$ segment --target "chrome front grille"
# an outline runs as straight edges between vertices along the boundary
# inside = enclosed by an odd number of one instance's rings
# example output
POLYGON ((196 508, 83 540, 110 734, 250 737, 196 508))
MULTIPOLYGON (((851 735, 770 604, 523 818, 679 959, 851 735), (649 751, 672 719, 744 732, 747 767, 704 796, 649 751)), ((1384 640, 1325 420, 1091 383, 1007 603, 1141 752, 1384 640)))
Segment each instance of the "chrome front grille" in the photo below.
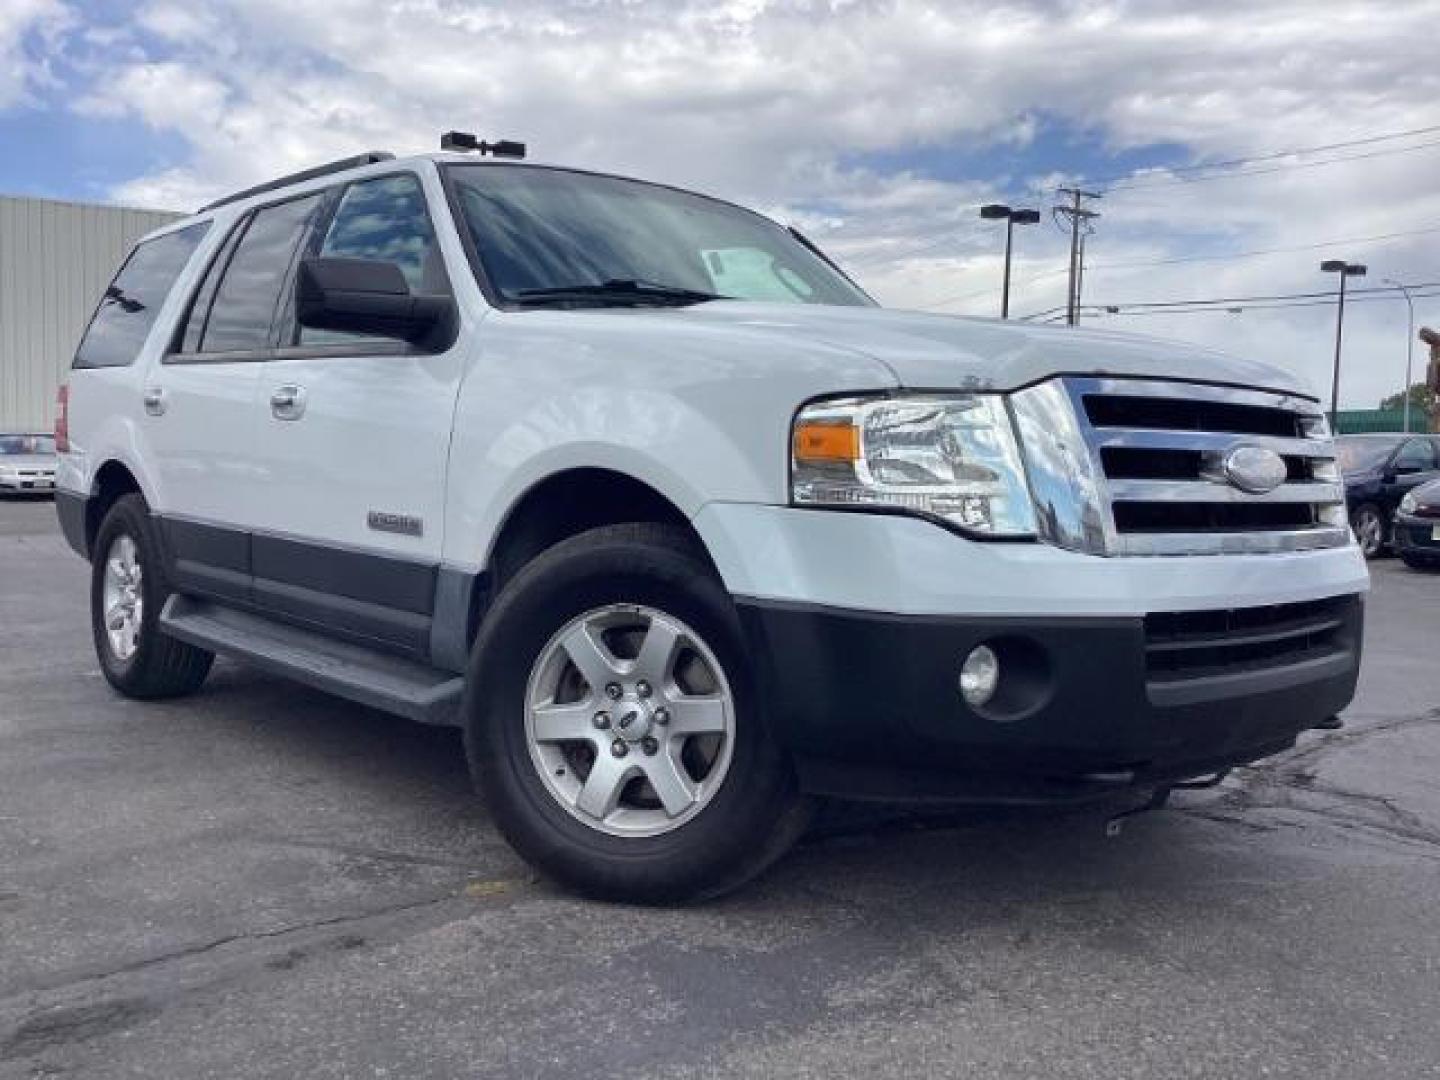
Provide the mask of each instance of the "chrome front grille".
POLYGON ((1313 401, 1294 395, 1192 382, 1110 378, 1073 377, 1051 380, 1015 394, 1012 400, 1026 453, 1042 538, 1061 547, 1107 555, 1178 555, 1291 551, 1348 544, 1343 488, 1323 413, 1313 401), (1226 471, 1233 452, 1244 446, 1272 451, 1284 465, 1284 478, 1269 490, 1244 490, 1226 471))

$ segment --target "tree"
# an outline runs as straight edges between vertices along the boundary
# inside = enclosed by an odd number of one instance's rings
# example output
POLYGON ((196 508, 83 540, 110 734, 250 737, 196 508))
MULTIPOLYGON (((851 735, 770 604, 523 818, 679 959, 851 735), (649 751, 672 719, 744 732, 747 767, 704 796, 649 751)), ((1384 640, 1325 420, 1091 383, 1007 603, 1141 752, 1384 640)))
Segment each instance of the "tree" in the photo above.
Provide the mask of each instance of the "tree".
MULTIPOLYGON (((1423 417, 1428 415, 1435 406, 1435 394, 1423 382, 1412 384, 1409 388, 1409 395, 1412 413, 1423 417)), ((1378 406, 1383 410, 1402 410, 1404 405, 1404 392, 1398 392, 1383 399, 1378 406)))

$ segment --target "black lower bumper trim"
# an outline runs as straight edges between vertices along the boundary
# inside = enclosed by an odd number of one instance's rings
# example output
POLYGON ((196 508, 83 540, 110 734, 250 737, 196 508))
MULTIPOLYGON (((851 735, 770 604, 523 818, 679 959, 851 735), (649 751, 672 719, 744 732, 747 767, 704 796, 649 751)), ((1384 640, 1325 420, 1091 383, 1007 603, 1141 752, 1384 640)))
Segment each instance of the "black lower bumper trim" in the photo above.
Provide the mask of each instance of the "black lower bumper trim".
POLYGON ((811 792, 849 797, 930 801, 1026 802, 1093 797, 1119 788, 1189 779, 1284 750, 1304 731, 1343 709, 1353 696, 1358 671, 1363 607, 1357 596, 1335 600, 1335 629, 1309 651, 1184 678, 1159 678, 1147 668, 1146 627, 1142 618, 915 617, 743 600, 739 606, 772 727, 796 760, 801 782, 811 792), (1000 687, 986 707, 971 708, 958 691, 959 668, 970 651, 984 643, 1000 657, 1000 687))
POLYGON ((1440 529, 1440 519, 1413 517, 1401 515, 1396 518, 1393 530, 1393 543, 1397 552, 1425 560, 1432 560, 1440 564, 1440 538, 1437 538, 1437 529, 1440 529))

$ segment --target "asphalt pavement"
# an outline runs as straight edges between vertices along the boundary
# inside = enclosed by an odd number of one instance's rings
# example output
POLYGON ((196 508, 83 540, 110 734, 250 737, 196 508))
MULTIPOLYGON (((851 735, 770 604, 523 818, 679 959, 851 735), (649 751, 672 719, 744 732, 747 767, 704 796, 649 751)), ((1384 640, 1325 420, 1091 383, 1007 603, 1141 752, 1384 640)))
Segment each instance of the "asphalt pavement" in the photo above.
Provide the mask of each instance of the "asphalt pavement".
POLYGON ((197 697, 159 705, 128 702, 111 693, 97 670, 87 626, 87 567, 62 544, 48 502, 0 501, 0 1077, 555 1078, 818 1077, 1440 1077, 1440 575, 1410 572, 1392 559, 1376 563, 1361 691, 1340 733, 1307 735, 1295 751, 1236 774, 1217 791, 1186 793, 1107 839, 1104 809, 850 818, 820 831, 762 880, 735 896, 697 908, 654 910, 581 902, 535 879, 501 841, 469 786, 457 733, 409 724, 222 661, 197 697))

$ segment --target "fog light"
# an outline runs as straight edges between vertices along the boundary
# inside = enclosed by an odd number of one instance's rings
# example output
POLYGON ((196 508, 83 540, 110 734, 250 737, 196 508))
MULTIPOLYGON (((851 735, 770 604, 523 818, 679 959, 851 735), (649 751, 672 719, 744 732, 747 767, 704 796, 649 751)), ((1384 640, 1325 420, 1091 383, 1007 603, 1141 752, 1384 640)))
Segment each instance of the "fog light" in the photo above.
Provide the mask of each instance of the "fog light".
POLYGON ((988 645, 979 645, 969 653, 962 666, 959 679, 960 690, 965 701, 972 706, 981 707, 990 701, 996 691, 999 675, 999 664, 995 653, 988 645))

